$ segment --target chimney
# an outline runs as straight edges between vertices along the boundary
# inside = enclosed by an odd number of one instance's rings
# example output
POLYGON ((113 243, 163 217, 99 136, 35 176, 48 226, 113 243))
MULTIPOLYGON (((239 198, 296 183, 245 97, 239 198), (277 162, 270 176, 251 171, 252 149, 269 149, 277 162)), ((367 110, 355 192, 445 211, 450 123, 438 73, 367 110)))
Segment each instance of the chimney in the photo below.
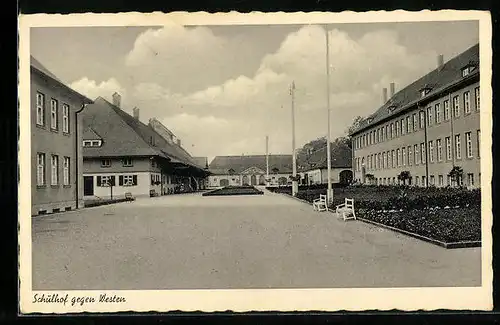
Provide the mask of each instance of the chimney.
POLYGON ((137 120, 139 120, 139 108, 135 107, 133 109, 133 117, 137 120))
POLYGON ((180 146, 181 146, 181 140, 179 139, 177 139, 177 145, 180 146))
POLYGON ((442 54, 440 54, 439 56, 438 54, 437 61, 437 66, 438 70, 441 70, 444 64, 444 59, 442 54))
POLYGON ((395 92, 395 84, 396 83, 392 82, 390 84, 390 98, 392 98, 394 96, 395 92))
POLYGON ((383 88, 382 97, 382 102, 383 100, 382 104, 383 104, 387 103, 388 99, 388 97, 387 88, 383 88))
POLYGON ((113 100, 111 101, 113 101, 113 105, 114 105, 120 108, 121 106, 121 95, 119 93, 115 92, 112 96, 113 100))

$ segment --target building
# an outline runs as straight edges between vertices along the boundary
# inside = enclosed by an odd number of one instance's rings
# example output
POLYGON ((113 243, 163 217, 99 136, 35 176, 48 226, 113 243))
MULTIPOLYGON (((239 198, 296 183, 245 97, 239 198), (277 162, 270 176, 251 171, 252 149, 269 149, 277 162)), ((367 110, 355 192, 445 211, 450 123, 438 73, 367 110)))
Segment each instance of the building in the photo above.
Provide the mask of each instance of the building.
POLYGON ((390 97, 387 99, 387 89, 383 88, 383 105, 373 114, 365 119, 357 130, 351 134, 353 140, 355 180, 367 184, 398 184, 398 176, 403 171, 408 171, 410 176, 404 183, 419 186, 452 186, 458 183, 471 187, 480 187, 480 103, 479 74, 479 45, 477 44, 445 63, 442 55, 438 56, 437 68, 396 93, 394 83, 390 84, 390 97), (454 167, 460 167, 463 171, 462 176, 457 179, 448 175, 454 167))
POLYGON ((205 166, 199 166, 195 160, 180 146, 180 142, 171 137, 167 128, 155 119, 151 119, 147 125, 139 120, 139 108, 133 108, 133 116, 124 111, 121 107, 121 96, 115 92, 112 104, 100 96, 93 104, 88 106, 83 115, 83 124, 85 129, 83 139, 84 198, 89 199, 98 198, 123 197, 127 192, 136 197, 161 195, 200 190, 205 187, 205 179, 208 174, 205 166))
POLYGON ((89 99, 68 87, 33 57, 31 57, 30 91, 31 99, 31 157, 33 169, 31 182, 32 186, 32 215, 64 211, 83 207, 82 158, 81 141, 82 137, 81 126, 81 112, 87 104, 93 102, 89 99))
MULTIPOLYGON (((209 165, 209 170, 211 174, 208 178, 208 187, 232 186, 253 185, 259 185, 263 186, 267 185, 266 180, 267 168, 266 155, 243 155, 239 156, 216 156, 209 165)), ((288 185, 290 182, 289 178, 292 174, 292 155, 268 155, 269 165, 269 186, 288 185)))
MULTIPOLYGON (((309 154, 305 161, 301 162, 299 166, 299 174, 301 177, 299 184, 304 185, 325 184, 328 182, 327 155, 327 149, 326 146, 309 154)), ((331 173, 331 182, 334 183, 350 184, 353 179, 352 164, 352 150, 347 145, 343 146, 332 146, 330 171, 331 173)))

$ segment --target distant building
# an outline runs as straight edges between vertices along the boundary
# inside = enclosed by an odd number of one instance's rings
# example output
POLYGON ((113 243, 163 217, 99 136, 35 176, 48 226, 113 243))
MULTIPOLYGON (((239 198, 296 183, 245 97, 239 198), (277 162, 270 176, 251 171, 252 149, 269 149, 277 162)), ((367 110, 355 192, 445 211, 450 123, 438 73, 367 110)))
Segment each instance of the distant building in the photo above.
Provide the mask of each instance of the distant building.
POLYGON ((462 184, 471 187, 479 187, 481 175, 480 164, 480 130, 479 45, 477 44, 444 64, 442 54, 438 58, 437 68, 396 93, 394 83, 391 84, 389 98, 385 87, 383 91, 383 104, 376 112, 367 118, 353 134, 355 178, 359 183, 372 184, 399 184, 398 175, 403 171, 409 171, 411 176, 405 183, 418 186, 442 186, 462 184), (455 167, 463 168, 462 178, 454 180, 448 173, 455 167))
MULTIPOLYGON (((208 178, 208 187, 232 186, 251 185, 266 185, 266 176, 267 170, 266 159, 266 155, 242 155, 240 156, 216 156, 209 165, 209 170, 211 174, 208 178)), ((269 155, 269 186, 287 185, 290 181, 289 178, 292 174, 292 155, 269 155)))
POLYGON ((83 207, 82 158, 81 142, 82 136, 80 111, 92 101, 67 86, 35 59, 31 56, 31 131, 32 187, 32 215, 71 210, 77 208, 83 207))
MULTIPOLYGON (((324 184, 328 182, 327 155, 326 146, 310 154, 305 161, 301 162, 299 169, 299 173, 301 177, 299 184, 304 185, 324 184)), ((352 162, 352 150, 346 146, 332 147, 331 160, 331 183, 337 183, 349 184, 353 181, 352 162)))
POLYGON ((120 197, 128 193, 137 197, 142 196, 161 195, 200 190, 206 187, 205 180, 208 173, 205 166, 201 166, 181 147, 179 142, 170 135, 168 129, 155 119, 151 119, 148 126, 139 120, 139 109, 134 107, 132 116, 121 109, 121 96, 115 92, 112 103, 100 97, 95 100, 94 104, 88 106, 84 114, 83 120, 85 129, 83 140, 84 192, 85 198, 97 198, 120 197))

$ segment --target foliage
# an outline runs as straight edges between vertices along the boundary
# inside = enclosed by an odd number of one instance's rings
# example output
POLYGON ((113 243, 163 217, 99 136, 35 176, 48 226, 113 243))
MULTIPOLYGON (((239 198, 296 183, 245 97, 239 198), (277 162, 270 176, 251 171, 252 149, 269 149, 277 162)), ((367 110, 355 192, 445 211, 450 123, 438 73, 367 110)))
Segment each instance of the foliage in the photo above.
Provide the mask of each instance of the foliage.
POLYGON ((261 195, 264 193, 252 186, 228 186, 221 189, 218 189, 207 192, 202 194, 202 196, 220 196, 241 195, 261 195))

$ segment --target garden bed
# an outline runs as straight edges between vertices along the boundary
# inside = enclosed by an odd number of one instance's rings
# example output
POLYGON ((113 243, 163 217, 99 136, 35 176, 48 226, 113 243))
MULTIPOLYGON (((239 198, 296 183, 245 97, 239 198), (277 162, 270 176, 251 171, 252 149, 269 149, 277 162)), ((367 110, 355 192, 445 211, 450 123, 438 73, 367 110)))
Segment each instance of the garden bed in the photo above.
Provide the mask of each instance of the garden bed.
MULTIPOLYGON (((481 195, 480 190, 469 190, 461 188, 428 188, 393 186, 351 186, 344 188, 334 188, 333 204, 329 207, 334 210, 336 205, 344 203, 345 198, 354 198, 356 213, 360 220, 396 231, 449 248, 468 247, 476 247, 481 245, 481 195)), ((296 198, 310 203, 321 194, 326 194, 326 187, 299 188, 296 198)), ((291 187, 283 187, 272 190, 273 192, 291 195, 291 187)))
POLYGON ((112 204, 130 201, 134 201, 134 199, 132 198, 119 198, 117 199, 105 199, 89 200, 85 200, 84 203, 84 207, 94 207, 99 206, 112 204))
POLYGON ((210 191, 202 194, 202 196, 221 196, 242 195, 261 195, 264 193, 263 192, 251 186, 228 186, 223 188, 210 191))

